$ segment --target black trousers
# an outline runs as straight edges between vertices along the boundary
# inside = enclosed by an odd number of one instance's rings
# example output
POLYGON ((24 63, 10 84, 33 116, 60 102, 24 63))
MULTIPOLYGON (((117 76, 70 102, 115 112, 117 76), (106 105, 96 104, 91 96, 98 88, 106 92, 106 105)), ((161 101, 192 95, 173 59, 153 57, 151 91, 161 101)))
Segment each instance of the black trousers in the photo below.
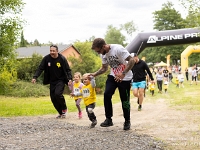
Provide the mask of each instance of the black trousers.
POLYGON ((186 77, 186 78, 188 82, 188 72, 185 73, 186 77))
POLYGON ((62 81, 57 82, 59 83, 54 84, 50 84, 50 97, 53 104, 55 108, 60 115, 62 114, 62 110, 68 109, 67 108, 64 96, 63 95, 64 90, 65 86, 65 83, 62 81))
POLYGON ((93 104, 88 104, 90 105, 86 106, 86 110, 88 117, 90 121, 96 120, 96 117, 93 111, 91 114, 88 110, 88 108, 90 108, 94 109, 95 107, 95 103, 91 103, 93 104))
POLYGON ((161 80, 162 81, 157 81, 157 84, 159 91, 162 91, 162 87, 163 81, 161 80))
POLYGON ((111 118, 113 115, 112 98, 112 97, 115 92, 116 88, 118 88, 120 97, 121 100, 123 113, 125 120, 130 120, 130 86, 131 80, 129 81, 116 82, 114 79, 114 77, 110 75, 109 74, 106 83, 106 85, 104 95, 104 102, 105 114, 106 118, 112 119, 111 118))

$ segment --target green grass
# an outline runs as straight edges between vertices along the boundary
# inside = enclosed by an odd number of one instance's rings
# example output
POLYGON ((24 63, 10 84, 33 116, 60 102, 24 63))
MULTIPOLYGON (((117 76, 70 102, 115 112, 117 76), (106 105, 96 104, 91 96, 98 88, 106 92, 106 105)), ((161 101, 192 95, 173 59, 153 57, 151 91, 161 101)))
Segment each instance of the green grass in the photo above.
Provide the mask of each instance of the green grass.
MULTIPOLYGON (((33 116, 51 114, 57 114, 57 112, 54 107, 51 101, 49 96, 41 97, 29 97, 25 98, 19 97, 12 97, 0 96, 0 117, 5 117, 24 116, 33 116)), ((64 95, 65 97, 69 113, 70 112, 76 112, 77 110, 74 99, 72 98, 68 95, 64 95)), ((97 99, 96 106, 103 106, 103 95, 97 95, 97 99)), ((116 90, 115 94, 113 97, 113 103, 117 103, 120 101, 118 91, 116 90)), ((84 105, 83 101, 81 101, 81 105, 82 109, 85 109, 85 105, 84 105)))
MULTIPOLYGON (((57 113, 52 104, 49 96, 39 97, 12 97, 0 96, 0 117, 4 117, 25 116, 33 116, 51 114, 57 114, 57 113)), ((160 99, 164 99, 167 104, 171 107, 181 110, 196 110, 200 111, 200 81, 197 86, 194 84, 190 87, 190 82, 184 81, 185 88, 177 88, 172 82, 169 86, 167 95, 163 93, 161 94, 158 93, 157 88, 155 91, 155 96, 151 96, 149 91, 146 92, 145 102, 146 101, 154 103, 155 103, 160 99)), ((77 110, 76 106, 75 105, 74 99, 69 97, 69 95, 65 95, 66 101, 68 108, 69 112, 76 112, 77 110)), ((97 107, 99 106, 103 106, 103 95, 97 95, 97 104, 96 102, 97 107)), ((113 97, 113 103, 117 103, 120 102, 119 94, 117 90, 116 91, 113 97)), ((82 109, 86 109, 85 108, 83 101, 82 100, 81 105, 82 109)), ((137 100, 135 99, 133 95, 131 90, 131 99, 137 100)))
POLYGON ((157 88, 155 91, 155 95, 153 98, 148 91, 147 93, 147 98, 144 99, 150 101, 152 102, 156 102, 159 99, 165 99, 165 101, 170 105, 168 106, 173 107, 177 109, 184 110, 200 110, 200 97, 199 99, 200 93, 200 82, 198 82, 198 85, 194 84, 190 85, 190 81, 184 81, 184 88, 177 88, 175 84, 171 83, 169 85, 167 94, 164 93, 164 92, 161 94, 158 93, 157 88))

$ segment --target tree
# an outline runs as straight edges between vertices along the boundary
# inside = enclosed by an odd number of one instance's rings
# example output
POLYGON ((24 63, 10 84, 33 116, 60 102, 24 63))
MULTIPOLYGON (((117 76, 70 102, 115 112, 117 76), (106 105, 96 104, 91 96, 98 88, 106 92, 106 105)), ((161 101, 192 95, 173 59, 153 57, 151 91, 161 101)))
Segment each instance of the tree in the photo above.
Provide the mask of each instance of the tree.
MULTIPOLYGON (((31 58, 23 58, 18 60, 16 71, 17 71, 17 79, 25 81, 29 81, 30 82, 32 78, 33 75, 37 69, 42 59, 42 56, 36 53, 34 53, 31 58)), ((42 84, 43 73, 37 80, 37 82, 42 84)))
POLYGON ((186 18, 187 26, 188 28, 195 27, 200 27, 200 2, 199 0, 178 0, 180 1, 182 5, 188 13, 188 16, 186 18))
POLYGON ((25 4, 21 1, 23 0, 14 0, 16 1, 10 0, 1 0, 0 3, 0 58, 4 58, 9 56, 13 54, 15 47, 14 47, 18 37, 19 37, 21 29, 22 29, 22 21, 19 16, 19 15, 21 12, 24 5, 25 4))
POLYGON ((20 0, 1 0, 0 3, 0 92, 1 94, 5 92, 9 89, 9 85, 16 79, 15 62, 15 45, 20 34, 22 27, 23 22, 20 18, 20 16, 24 3, 20 0))
POLYGON ((120 44, 124 46, 125 44, 124 45, 125 37, 121 32, 121 29, 116 29, 118 28, 111 26, 113 25, 109 25, 106 32, 105 39, 106 42, 112 44, 110 43, 115 44, 120 44))
MULTIPOLYGON (((128 22, 124 24, 121 24, 120 26, 122 31, 123 30, 128 34, 126 35, 130 35, 128 36, 132 38, 132 34, 137 30, 137 28, 133 21, 129 21, 131 22, 128 22)), ((130 43, 130 40, 129 41, 130 43)))
POLYGON ((24 39, 23 31, 22 30, 21 35, 20 47, 26 47, 29 43, 28 44, 27 40, 24 39))
MULTIPOLYGON (((186 18, 186 28, 192 28, 196 27, 200 28, 200 1, 198 0, 179 0, 184 8, 186 13, 187 11, 188 13, 186 14, 188 14, 186 18)), ((200 61, 200 55, 198 54, 191 54, 189 58, 189 64, 190 66, 195 64, 199 64, 200 63, 199 59, 200 61)), ((199 45, 198 42, 197 45, 199 45)))
POLYGON ((174 6, 171 2, 167 2, 165 5, 165 2, 162 6, 162 9, 157 11, 153 12, 154 24, 154 29, 159 30, 157 31, 169 30, 185 28, 186 24, 185 20, 181 17, 181 14, 177 11, 176 10, 173 6, 174 6))
POLYGON ((41 45, 37 39, 35 39, 33 43, 34 46, 41 46, 41 45))
MULTIPOLYGON (((185 28, 186 26, 186 21, 182 18, 180 13, 173 8, 173 4, 170 2, 165 3, 167 4, 163 4, 161 10, 160 10, 153 12, 154 22, 154 29, 156 29, 159 31, 167 30, 171 30, 185 28)), ((175 60, 174 64, 177 64, 177 60, 179 60, 182 52, 185 48, 186 47, 182 45, 180 46, 177 45, 175 46, 159 47, 151 48, 151 52, 146 54, 147 59, 148 59, 152 60, 149 57, 152 52, 154 56, 154 61, 160 62, 161 60, 164 61, 166 60, 166 56, 170 54, 171 56, 171 60, 175 60)))
MULTIPOLYGON (((92 42, 85 41, 85 42, 76 41, 74 44, 77 50, 78 49, 81 54, 79 59, 78 59, 72 56, 67 59, 72 63, 71 67, 73 75, 76 71, 81 72, 81 74, 94 72, 98 70, 101 66, 101 60, 98 54, 92 50, 91 49, 92 42)), ((98 92, 101 92, 104 88, 106 77, 107 74, 104 74, 97 77, 96 78, 96 82, 97 86, 96 87, 102 90, 98 92)))

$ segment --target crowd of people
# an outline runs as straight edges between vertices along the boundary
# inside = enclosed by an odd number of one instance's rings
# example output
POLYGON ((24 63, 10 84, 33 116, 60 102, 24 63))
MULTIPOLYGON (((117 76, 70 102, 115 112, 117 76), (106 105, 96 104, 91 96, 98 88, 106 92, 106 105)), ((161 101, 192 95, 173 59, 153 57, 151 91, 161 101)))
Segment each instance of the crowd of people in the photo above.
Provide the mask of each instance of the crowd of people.
MULTIPOLYGON (((164 90, 165 94, 167 91, 168 85, 172 80, 173 76, 171 71, 166 68, 157 68, 157 70, 154 68, 150 69, 146 63, 146 62, 140 59, 139 58, 136 53, 129 53, 122 45, 116 44, 107 44, 104 39, 100 38, 95 38, 92 44, 91 49, 100 55, 102 62, 102 66, 96 72, 90 73, 86 73, 82 75, 80 72, 75 72, 73 76, 72 75, 70 67, 66 58, 58 52, 58 48, 55 44, 50 46, 50 54, 46 55, 42 60, 32 79, 32 83, 35 83, 37 79, 41 74, 44 70, 44 75, 43 84, 50 84, 50 97, 53 104, 59 115, 55 118, 65 118, 68 109, 66 103, 65 99, 63 95, 65 85, 67 85, 71 91, 70 96, 73 97, 78 111, 78 118, 82 119, 82 111, 80 105, 83 99, 88 117, 91 122, 90 128, 94 128, 97 123, 97 117, 94 112, 95 107, 96 103, 96 94, 95 87, 96 89, 95 77, 105 73, 110 66, 110 72, 106 80, 105 84, 104 99, 105 121, 99 124, 102 127, 106 127, 113 126, 113 120, 112 122, 113 112, 112 97, 116 89, 118 89, 120 97, 122 107, 124 122, 123 126, 123 130, 129 130, 131 126, 130 115, 130 94, 132 90, 133 94, 137 99, 138 107, 138 111, 142 111, 142 105, 145 94, 145 90, 148 88, 153 96, 155 93, 155 89, 156 83, 160 94, 164 90), (155 81, 153 80, 155 75, 155 81)), ((184 79, 183 75, 180 70, 179 73, 176 77, 178 87, 184 87, 183 83, 184 79)), ((192 85, 194 80, 197 85, 197 76, 195 71, 192 71, 192 79, 191 83, 192 85)), ((188 79, 188 71, 185 70, 186 76, 187 81, 188 79)))

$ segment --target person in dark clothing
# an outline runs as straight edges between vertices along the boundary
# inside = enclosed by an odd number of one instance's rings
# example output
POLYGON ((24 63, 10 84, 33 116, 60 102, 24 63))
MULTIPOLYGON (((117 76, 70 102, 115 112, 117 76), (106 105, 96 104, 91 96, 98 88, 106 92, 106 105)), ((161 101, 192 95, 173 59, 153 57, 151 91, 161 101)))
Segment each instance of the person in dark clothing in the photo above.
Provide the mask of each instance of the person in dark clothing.
POLYGON ((167 68, 163 69, 163 71, 164 80, 167 79, 165 80, 169 81, 169 70, 168 72, 167 68))
POLYGON ((135 62, 134 61, 130 54, 122 45, 116 44, 106 44, 105 40, 101 38, 97 38, 93 41, 92 48, 93 50, 99 54, 101 54, 100 56, 102 60, 102 67, 97 71, 93 73, 90 74, 93 76, 97 76, 104 73, 108 70, 108 66, 110 66, 111 71, 107 78, 106 83, 104 95, 104 102, 105 114, 106 120, 99 125, 102 127, 108 127, 113 125, 112 118, 113 114, 112 101, 112 96, 115 92, 116 88, 118 88, 122 105, 123 114, 125 121, 123 130, 129 130, 131 125, 130 118, 130 85, 132 77, 132 73, 130 69, 131 69, 135 62))
POLYGON ((131 53, 131 55, 134 59, 135 60, 135 64, 132 68, 133 76, 133 81, 131 86, 133 91, 133 95, 138 98, 138 102, 139 106, 138 107, 138 111, 141 111, 142 107, 142 103, 144 98, 144 92, 146 84, 146 75, 148 74, 151 81, 152 82, 154 82, 154 79, 150 70, 146 63, 146 62, 142 61, 144 60, 139 59, 136 53, 131 53))
POLYGON ((188 81, 188 68, 186 66, 185 71, 186 80, 188 81))
POLYGON ((55 108, 59 114, 56 118, 65 118, 67 110, 67 106, 63 94, 65 86, 65 84, 71 83, 72 81, 72 77, 71 70, 67 61, 65 57, 59 53, 58 54, 58 49, 57 45, 51 45, 50 48, 50 54, 46 55, 42 60, 32 79, 32 83, 35 83, 37 78, 40 76, 43 71, 44 71, 44 76, 43 83, 44 85, 49 84, 50 84, 50 97, 53 104, 55 108))

